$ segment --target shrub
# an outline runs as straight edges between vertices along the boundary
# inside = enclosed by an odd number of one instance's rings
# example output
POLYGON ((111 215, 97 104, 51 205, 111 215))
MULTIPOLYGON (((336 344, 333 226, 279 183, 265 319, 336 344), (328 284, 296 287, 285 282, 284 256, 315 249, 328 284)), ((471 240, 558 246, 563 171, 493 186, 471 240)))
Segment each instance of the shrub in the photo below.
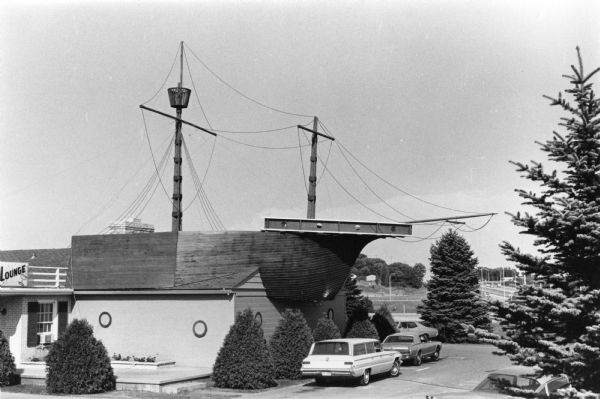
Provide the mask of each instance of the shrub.
POLYGON ((212 378, 218 388, 250 389, 260 389, 275 386, 273 362, 266 343, 262 329, 255 320, 251 309, 247 309, 237 315, 236 319, 225 338, 224 342, 218 353, 213 369, 213 374, 212 378))
POLYGON ((377 330, 373 324, 370 320, 366 319, 367 320, 356 321, 353 323, 351 328, 345 337, 349 338, 370 338, 379 339, 379 336, 377 330))
POLYGON ((107 351, 103 344, 93 336, 93 330, 90 324, 85 320, 76 319, 68 326, 66 330, 53 345, 48 354, 46 361, 47 368, 46 387, 48 393, 83 394, 106 392, 116 388, 116 381, 107 351))
POLYGON ((270 340, 270 345, 271 353, 275 370, 275 378, 292 379, 298 379, 302 377, 300 370, 302 364, 302 360, 308 355, 313 339, 311 331, 302 313, 298 310, 293 310, 287 309, 282 313, 282 317, 270 340))
POLYGON ((318 321, 316 326, 313 332, 314 341, 319 341, 329 339, 334 339, 341 338, 341 334, 339 329, 337 325, 330 319, 326 317, 321 317, 318 321))
POLYGON ((0 386, 6 386, 15 384, 17 378, 16 369, 13 356, 10 350, 9 343, 0 330, 0 386))
POLYGON ((387 336, 396 332, 395 324, 392 316, 389 310, 384 303, 375 313, 372 318, 372 322, 376 329, 377 330, 380 341, 383 341, 387 336))

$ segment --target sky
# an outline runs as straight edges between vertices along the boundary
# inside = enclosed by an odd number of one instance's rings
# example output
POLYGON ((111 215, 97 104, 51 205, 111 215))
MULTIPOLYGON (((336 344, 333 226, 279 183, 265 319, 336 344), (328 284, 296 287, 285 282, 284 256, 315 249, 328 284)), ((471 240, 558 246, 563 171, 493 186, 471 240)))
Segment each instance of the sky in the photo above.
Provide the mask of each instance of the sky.
MULTIPOLYGON (((183 135, 198 177, 214 211, 227 230, 261 230, 264 217, 305 218, 310 149, 307 134, 294 127, 299 124, 310 126, 315 115, 336 141, 319 141, 316 218, 365 221, 396 222, 494 212, 497 216, 464 219, 465 224, 415 225, 412 238, 376 240, 362 252, 392 262, 429 264, 429 249, 444 232, 456 227, 467 240, 483 267, 512 267, 501 255, 498 245, 505 240, 531 252, 532 238, 520 234, 507 213, 526 210, 514 189, 537 189, 516 173, 510 161, 546 161, 536 142, 550 139, 563 113, 543 99, 569 87, 564 77, 577 62, 576 46, 580 46, 587 71, 600 66, 599 1, 326 1, 3 1, 0 9, 0 250, 69 247, 72 235, 97 234, 122 217, 137 216, 160 231, 171 230, 172 154, 164 170, 159 167, 175 131, 172 120, 139 109, 140 104, 172 114, 165 88, 176 86, 180 76, 179 46, 184 41, 183 85, 193 90, 189 108, 183 110, 183 119, 220 133, 216 138, 185 125, 183 135)), ((214 219, 207 218, 195 186, 187 157, 183 159, 184 231, 212 230, 214 219)))

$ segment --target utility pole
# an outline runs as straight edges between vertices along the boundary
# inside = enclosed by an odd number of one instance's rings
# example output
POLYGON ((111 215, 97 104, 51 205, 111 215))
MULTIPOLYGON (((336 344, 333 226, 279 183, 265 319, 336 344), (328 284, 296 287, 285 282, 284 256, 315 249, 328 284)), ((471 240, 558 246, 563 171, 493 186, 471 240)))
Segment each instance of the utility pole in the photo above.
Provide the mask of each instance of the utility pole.
POLYGON ((311 146, 310 169, 307 214, 307 219, 315 219, 316 211, 316 189, 317 179, 316 175, 317 159, 317 154, 318 136, 324 137, 333 141, 336 138, 318 132, 318 117, 314 117, 312 130, 298 124, 298 128, 308 131, 312 133, 311 146))

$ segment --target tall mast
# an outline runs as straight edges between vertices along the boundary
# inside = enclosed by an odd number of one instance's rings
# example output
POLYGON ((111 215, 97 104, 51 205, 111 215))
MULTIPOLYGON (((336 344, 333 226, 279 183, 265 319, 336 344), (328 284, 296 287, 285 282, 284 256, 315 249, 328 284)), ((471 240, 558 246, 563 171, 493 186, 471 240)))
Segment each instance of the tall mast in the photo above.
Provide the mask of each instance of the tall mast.
POLYGON ((317 150, 318 137, 317 133, 318 125, 318 117, 315 116, 313 123, 313 131, 311 143, 310 171, 309 178, 308 204, 307 207, 307 219, 315 219, 316 209, 316 184, 317 150))
POLYGON ((310 171, 309 178, 308 204, 307 209, 307 219, 315 219, 316 211, 316 189, 317 179, 316 174, 318 137, 320 136, 332 140, 336 140, 332 137, 319 132, 318 131, 318 118, 315 115, 312 130, 300 125, 296 126, 300 129, 308 131, 312 133, 311 146, 310 171))
POLYGON ((182 40, 180 51, 180 79, 177 87, 168 89, 169 98, 171 107, 176 109, 175 147, 174 151, 174 164, 173 191, 172 202, 173 206, 172 211, 172 231, 177 232, 182 230, 182 159, 181 149, 182 143, 182 109, 188 106, 191 90, 183 87, 183 42, 182 40))

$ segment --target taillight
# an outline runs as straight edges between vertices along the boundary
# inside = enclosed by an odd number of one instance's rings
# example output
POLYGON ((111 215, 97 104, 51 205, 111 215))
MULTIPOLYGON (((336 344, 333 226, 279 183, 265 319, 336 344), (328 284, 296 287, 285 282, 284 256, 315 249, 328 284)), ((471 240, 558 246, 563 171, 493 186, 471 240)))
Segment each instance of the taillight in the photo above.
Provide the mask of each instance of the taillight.
POLYGON ((353 362, 351 361, 347 362, 344 362, 344 365, 353 365, 353 362))
POLYGON ((302 364, 310 364, 310 361, 302 361, 302 364))

